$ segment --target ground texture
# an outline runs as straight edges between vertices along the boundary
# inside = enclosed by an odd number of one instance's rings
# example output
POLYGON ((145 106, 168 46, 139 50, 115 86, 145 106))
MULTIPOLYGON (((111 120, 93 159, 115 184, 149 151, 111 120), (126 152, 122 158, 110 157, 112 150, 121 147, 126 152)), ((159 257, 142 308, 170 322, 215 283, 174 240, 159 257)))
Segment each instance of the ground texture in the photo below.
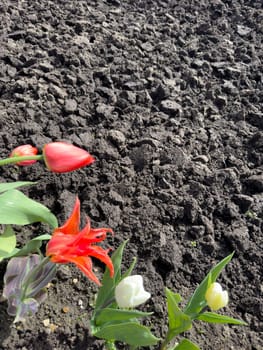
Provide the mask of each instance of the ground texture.
MULTIPOLYGON (((222 311, 231 316, 244 319, 248 323, 247 327, 198 324, 186 335, 206 350, 240 349, 245 350, 261 350, 263 346, 262 265, 263 189, 262 156, 263 144, 262 86, 263 82, 262 64, 263 12, 261 0, 88 0, 2 0, 0 6, 0 135, 1 157, 7 156, 16 145, 30 143, 40 148, 49 141, 67 140, 87 150, 98 159, 92 166, 69 174, 57 175, 48 173, 41 164, 23 168, 7 167, 0 169, 0 181, 40 180, 37 186, 28 190, 30 196, 49 207, 63 224, 73 206, 76 194, 81 198, 83 216, 89 214, 93 226, 111 227, 116 233, 107 243, 116 248, 124 239, 130 239, 125 254, 125 266, 129 265, 134 255, 138 257, 136 272, 144 275, 146 288, 153 297, 142 309, 154 312, 151 322, 155 335, 163 336, 166 330, 164 285, 179 293, 187 299, 212 265, 235 250, 234 258, 220 278, 220 283, 230 292, 230 305, 222 311)), ((49 289, 49 298, 26 324, 12 324, 13 319, 6 314, 6 303, 0 303, 0 349, 74 350, 103 349, 102 341, 92 339, 89 332, 89 318, 97 288, 72 266, 62 266, 49 289)), ((42 229, 38 227, 27 229, 20 238, 22 244, 42 229)), ((2 262, 0 270, 2 276, 6 265, 2 262)), ((98 275, 102 274, 101 266, 97 266, 98 275)))

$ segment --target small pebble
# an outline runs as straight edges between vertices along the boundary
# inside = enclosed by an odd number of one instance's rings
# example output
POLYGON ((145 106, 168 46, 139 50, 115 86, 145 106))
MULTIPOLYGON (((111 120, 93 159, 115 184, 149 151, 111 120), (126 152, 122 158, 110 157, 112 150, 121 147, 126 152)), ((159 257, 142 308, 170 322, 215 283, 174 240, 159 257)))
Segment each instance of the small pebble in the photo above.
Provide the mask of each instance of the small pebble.
POLYGON ((50 320, 49 319, 45 319, 42 321, 44 326, 47 327, 49 327, 50 323, 50 320))
POLYGON ((73 99, 67 99, 65 102, 65 107, 64 105, 65 112, 70 113, 72 113, 76 111, 78 106, 76 101, 73 99))
POLYGON ((70 309, 69 308, 68 306, 64 306, 62 309, 62 310, 64 313, 68 313, 70 309))

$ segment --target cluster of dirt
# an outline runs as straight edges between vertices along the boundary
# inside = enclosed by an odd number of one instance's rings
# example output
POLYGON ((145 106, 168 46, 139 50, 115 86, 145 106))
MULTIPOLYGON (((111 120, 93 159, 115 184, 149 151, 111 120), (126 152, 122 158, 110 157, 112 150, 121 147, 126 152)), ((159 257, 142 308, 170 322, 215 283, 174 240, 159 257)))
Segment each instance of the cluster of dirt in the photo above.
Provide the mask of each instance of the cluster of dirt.
MULTIPOLYGON (((211 266, 233 251, 235 256, 220 278, 220 282, 230 295, 230 305, 222 312, 247 321, 248 327, 198 324, 186 334, 204 350, 240 349, 245 350, 259 350, 263 349, 262 288, 263 171, 262 58, 263 16, 261 0, 69 0, 2 0, 0 6, 0 135, 1 157, 6 157, 16 145, 29 143, 40 148, 49 141, 66 140, 87 150, 98 159, 92 166, 72 173, 59 175, 48 173, 41 164, 23 168, 7 167, 0 169, 0 181, 32 180, 40 183, 26 191, 30 196, 50 208, 62 224, 71 211, 76 195, 81 199, 82 215, 89 214, 93 227, 111 227, 116 235, 108 240, 109 245, 116 248, 124 239, 129 239, 123 265, 128 266, 134 256, 138 257, 136 272, 144 276, 146 289, 151 292, 152 298, 142 309, 154 312, 150 320, 154 334, 164 336, 166 328, 165 286, 180 293, 186 301, 211 266)), ((67 265, 60 268, 48 291, 49 296, 36 315, 23 324, 12 324, 13 319, 6 314, 6 303, 0 303, 0 350, 33 350, 103 349, 102 341, 90 337, 89 320, 97 288, 73 267, 67 265)), ((37 226, 24 229, 19 237, 21 244, 45 228, 37 226)), ((0 270, 2 277, 6 266, 2 262, 0 270)), ((98 275, 102 273, 101 265, 96 267, 98 275)))

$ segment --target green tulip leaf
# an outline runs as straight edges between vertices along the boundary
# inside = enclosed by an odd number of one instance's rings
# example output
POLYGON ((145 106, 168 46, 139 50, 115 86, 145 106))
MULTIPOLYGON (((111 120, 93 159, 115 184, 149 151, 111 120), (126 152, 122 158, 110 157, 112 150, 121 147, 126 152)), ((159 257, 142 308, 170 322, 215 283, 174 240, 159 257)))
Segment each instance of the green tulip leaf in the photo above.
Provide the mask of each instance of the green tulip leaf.
POLYGON ((56 218, 47 207, 29 198, 21 192, 15 189, 4 192, 0 196, 0 224, 8 224, 25 225, 30 224, 36 222, 44 222, 49 224, 52 228, 56 228, 58 225, 56 218))
POLYGON ((210 285, 210 284, 215 282, 217 278, 223 269, 231 260, 234 254, 234 252, 233 252, 222 260, 216 265, 212 268, 204 279, 197 288, 190 299, 184 310, 184 312, 188 315, 193 319, 197 317, 206 304, 205 298, 205 294, 207 289, 210 285))
POLYGON ((172 350, 200 350, 200 349, 197 345, 193 343, 189 340, 187 339, 183 339, 180 343, 175 346, 172 350))
POLYGON ((23 247, 21 249, 15 248, 16 244, 15 234, 10 226, 7 226, 8 230, 12 230, 12 236, 8 237, 2 237, 5 235, 0 235, 0 261, 6 258, 8 258, 26 256, 30 254, 38 252, 42 244, 43 239, 44 240, 49 240, 52 236, 48 234, 41 235, 31 240, 23 247))
POLYGON ((157 344, 161 340, 156 337, 151 333, 150 329, 136 322, 132 321, 130 322, 118 322, 106 325, 97 329, 93 334, 95 336, 99 338, 104 339, 108 341, 119 341, 127 344, 133 346, 149 346, 157 344))
POLYGON ((203 312, 205 313, 201 313, 196 319, 210 323, 222 323, 227 324, 244 325, 248 325, 244 321, 233 318, 215 313, 211 312, 203 312))
POLYGON ((181 300, 181 298, 179 294, 173 293, 170 289, 166 288, 166 294, 168 313, 168 322, 169 326, 168 333, 166 339, 170 342, 174 337, 183 332, 190 329, 192 326, 192 322, 191 318, 187 315, 179 308, 178 304, 181 300))
POLYGON ((0 235, 0 261, 11 256, 17 252, 19 250, 17 249, 16 248, 16 236, 11 226, 9 224, 5 229, 3 233, 3 234, 0 235))
POLYGON ((17 188, 24 186, 27 186, 36 184, 37 182, 22 181, 18 181, 16 182, 4 183, 0 183, 0 193, 17 188))
POLYGON ((125 321, 130 320, 134 318, 141 318, 143 317, 152 315, 152 313, 150 312, 143 312, 135 310, 116 309, 110 308, 106 308, 102 310, 101 310, 96 317, 96 326, 101 326, 109 322, 116 321, 125 321))
POLYGON ((14 254, 11 256, 15 256, 17 257, 22 256, 26 256, 32 253, 37 253, 40 248, 42 244, 42 241, 47 240, 49 240, 51 237, 52 236, 48 234, 44 234, 30 240, 24 247, 20 249, 14 254))
POLYGON ((122 257, 125 246, 128 241, 129 240, 126 240, 120 245, 112 255, 111 259, 113 263, 114 267, 114 278, 110 277, 109 269, 107 268, 106 268, 102 281, 102 287, 100 287, 96 300, 96 303, 94 313, 95 314, 97 310, 98 310, 103 307, 104 304, 108 304, 110 300, 114 301, 114 293, 116 285, 118 284, 121 278, 121 267, 122 257))
POLYGON ((119 282, 123 279, 131 275, 132 272, 137 262, 137 257, 133 257, 133 260, 131 264, 127 270, 121 275, 121 280, 120 278, 119 282))

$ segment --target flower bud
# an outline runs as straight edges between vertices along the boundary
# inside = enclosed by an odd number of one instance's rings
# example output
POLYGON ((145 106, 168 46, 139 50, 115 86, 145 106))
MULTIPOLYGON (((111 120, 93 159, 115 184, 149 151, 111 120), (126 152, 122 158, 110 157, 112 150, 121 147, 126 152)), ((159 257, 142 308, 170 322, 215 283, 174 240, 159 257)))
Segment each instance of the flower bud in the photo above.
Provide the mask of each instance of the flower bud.
POLYGON ((48 169, 53 172, 58 173, 63 173, 72 171, 91 164, 96 160, 85 150, 68 143, 62 142, 51 142, 53 143, 46 144, 43 149, 43 154, 45 163, 48 169))
POLYGON ((151 296, 151 294, 145 291, 143 285, 143 279, 141 275, 132 275, 134 276, 129 276, 125 278, 116 286, 115 291, 115 298, 117 303, 119 307, 124 308, 133 308, 147 301, 151 296))
MULTIPOLYGON (((11 152, 10 157, 14 157, 29 156, 35 156, 38 152, 37 148, 34 147, 29 144, 25 144, 17 147, 11 152)), ((38 160, 27 160, 25 161, 18 162, 15 164, 22 166, 26 166, 34 163, 38 160)))
POLYGON ((221 286, 219 283, 215 282, 210 285, 210 286, 207 290, 205 296, 206 301, 208 306, 213 310, 215 311, 221 308, 226 306, 228 303, 229 298, 228 297, 228 293, 227 291, 223 291, 221 286))

